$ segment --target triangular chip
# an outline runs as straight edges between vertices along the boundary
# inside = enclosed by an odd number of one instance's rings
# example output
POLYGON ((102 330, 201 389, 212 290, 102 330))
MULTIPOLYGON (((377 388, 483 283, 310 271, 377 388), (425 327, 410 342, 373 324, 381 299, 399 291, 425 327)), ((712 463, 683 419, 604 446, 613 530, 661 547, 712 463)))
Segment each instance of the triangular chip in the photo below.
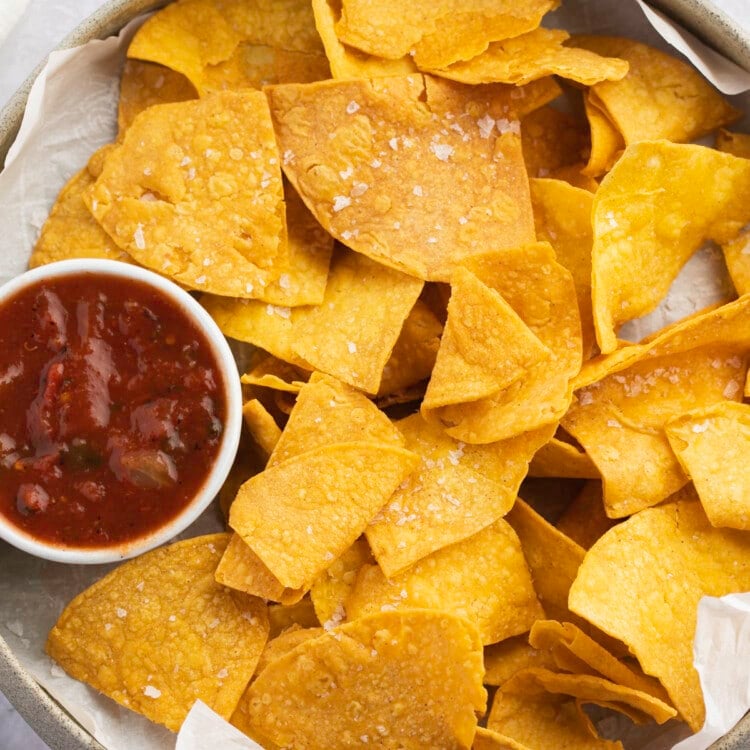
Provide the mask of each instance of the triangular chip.
POLYGON ((692 648, 699 599, 703 596, 721 596, 750 588, 750 541, 742 531, 713 529, 697 501, 680 501, 645 510, 607 532, 588 552, 570 592, 570 608, 603 630, 626 643, 645 671, 661 680, 675 706, 695 732, 702 726, 705 714, 698 674, 693 666, 692 648), (622 567, 624 556, 637 560, 639 564, 622 567))
POLYGON ((684 264, 707 238, 723 243, 734 237, 750 218, 750 161, 696 145, 680 145, 662 141, 638 143, 629 147, 603 181, 595 196, 593 207, 594 236, 592 275, 594 318, 599 346, 604 354, 617 349, 616 329, 623 323, 653 310, 659 303, 684 264))
POLYGON ((281 436, 281 431, 273 417, 257 399, 252 399, 243 404, 243 418, 256 444, 266 458, 272 453, 281 436))
POLYGON ((485 647, 484 652, 485 672, 484 681, 486 685, 501 686, 518 672, 533 667, 554 668, 555 664, 551 654, 548 650, 536 649, 529 644, 527 634, 522 634, 485 647))
POLYGON ((493 643, 528 630, 533 622, 541 617, 542 609, 534 593, 530 575, 516 534, 502 518, 469 538, 438 551, 418 562, 401 575, 387 579, 378 566, 365 566, 360 570, 355 586, 345 604, 347 619, 351 620, 385 609, 416 607, 446 611, 468 618, 479 628, 483 643, 493 643))
POLYGON ((750 292, 750 231, 745 230, 729 242, 723 245, 722 249, 729 274, 736 291, 740 296, 750 292))
POLYGON ((205 99, 153 106, 139 114, 128 129, 121 144, 108 153, 101 176, 84 198, 91 211, 118 246, 129 253, 135 260, 191 288, 229 296, 252 297, 252 291, 277 279, 270 266, 288 251, 279 158, 264 93, 249 91, 218 94, 205 99))
POLYGON ((529 476, 534 477, 585 478, 599 478, 599 472, 587 454, 579 448, 564 441, 554 437, 537 451, 529 466, 529 476))
POLYGON ((73 677, 85 682, 122 705, 176 732, 196 700, 201 700, 226 719, 231 716, 264 648, 269 628, 265 604, 260 599, 229 591, 215 582, 213 574, 230 536, 225 533, 189 539, 148 553, 123 564, 76 597, 63 612, 48 638, 46 652, 73 677))
POLYGON ((347 744, 380 744, 385 736, 389 745, 404 750, 421 750, 426 747, 470 748, 476 729, 476 716, 486 709, 486 693, 481 684, 482 654, 476 631, 465 620, 444 613, 409 611, 380 613, 342 626, 319 638, 308 640, 269 664, 249 688, 231 722, 266 744, 322 750, 341 746, 342 738, 351 737, 347 744))
POLYGON ((414 454, 397 447, 374 443, 345 443, 309 451, 267 469, 244 484, 231 508, 230 524, 285 587, 292 588, 308 587, 324 570, 355 541, 395 489, 415 467, 418 460, 414 454))
POLYGON ((255 676, 259 676, 269 664, 293 650, 302 643, 321 636, 326 632, 321 627, 302 628, 296 625, 292 626, 272 639, 267 642, 259 660, 257 666, 255 676))
POLYGON ((545 177, 558 168, 580 162, 588 150, 588 135, 585 122, 574 116, 550 106, 544 106, 525 116, 521 121, 521 131, 523 154, 527 169, 530 178, 545 177))
POLYGON ((591 142, 591 152, 583 173, 592 177, 598 177, 609 171, 625 147, 625 141, 620 133, 604 111, 597 105, 596 100, 587 94, 584 98, 585 111, 590 126, 591 142))
POLYGON ((454 267, 465 258, 491 247, 510 247, 533 241, 533 222, 517 121, 519 109, 528 105, 512 86, 469 87, 417 75, 408 77, 278 86, 267 89, 285 172, 323 227, 344 244, 382 263, 427 280, 448 280, 454 267))

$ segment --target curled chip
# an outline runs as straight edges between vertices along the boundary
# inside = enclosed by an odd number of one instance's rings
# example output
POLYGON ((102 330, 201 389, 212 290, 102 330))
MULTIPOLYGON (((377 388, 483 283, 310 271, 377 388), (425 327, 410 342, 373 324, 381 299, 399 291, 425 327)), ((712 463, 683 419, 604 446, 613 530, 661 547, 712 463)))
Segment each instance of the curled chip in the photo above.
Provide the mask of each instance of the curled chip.
POLYGON ((378 563, 386 576, 392 577, 433 552, 471 536, 507 513, 513 504, 533 453, 549 436, 551 429, 545 428, 490 445, 466 445, 451 438, 438 427, 428 423, 417 413, 395 423, 406 440, 406 447, 422 457, 422 465, 397 490, 386 505, 367 527, 366 534, 378 563))
POLYGON ((506 387, 483 399, 445 406, 433 411, 429 409, 429 401, 423 404, 422 411, 426 418, 439 420, 448 434, 467 443, 490 443, 555 423, 565 412, 570 402, 569 381, 581 368, 581 330, 574 282, 569 271, 556 262, 553 250, 546 242, 476 256, 465 261, 468 268, 488 286, 497 291, 528 327, 549 350, 550 355, 529 366, 525 374, 506 387))
POLYGON ((610 528, 617 522, 607 516, 604 507, 601 481, 593 480, 586 483, 581 491, 566 508, 564 512, 555 525, 557 529, 585 549, 589 548, 610 528))
POLYGON ((534 621, 542 617, 542 610, 534 592, 528 568, 517 536, 507 522, 500 520, 469 538, 442 549, 419 561, 405 572, 388 580, 378 566, 365 566, 360 569, 355 586, 345 604, 347 619, 351 620, 382 610, 416 607, 450 612, 467 618, 478 627, 483 643, 493 643, 529 630, 534 621))
POLYGON ((121 79, 118 112, 118 126, 120 134, 125 133, 137 114, 153 105, 189 100, 197 98, 197 93, 193 85, 181 74, 161 65, 137 60, 126 60, 121 79))
POLYGON ((750 218, 750 161, 699 146, 674 144, 661 141, 638 143, 629 147, 602 183, 594 198, 593 210, 594 238, 592 265, 594 318, 600 350, 607 354, 617 348, 616 330, 619 325, 653 310, 664 296, 684 264, 707 238, 721 243, 733 238, 750 218))
POLYGON ((332 77, 338 79, 374 78, 407 75, 417 72, 411 56, 407 55, 395 60, 386 59, 373 56, 342 43, 336 35, 335 27, 341 16, 341 0, 311 0, 316 26, 325 50, 330 66, 332 77))
POLYGON ((750 406, 740 403, 722 401, 705 408, 693 410, 666 425, 666 434, 670 445, 685 472, 692 480, 706 515, 713 526, 750 530, 750 479, 748 472, 750 453, 750 406))
POLYGON ((589 478, 599 478, 599 473, 596 467, 586 453, 570 443, 553 437, 537 451, 529 466, 529 476, 534 477, 589 478))
POLYGON ((256 678, 272 662, 293 650, 299 645, 311 639, 319 637, 325 633, 324 628, 317 627, 303 628, 295 624, 267 642, 258 662, 255 674, 256 678))
POLYGON ((285 213, 278 153, 265 97, 261 92, 246 91, 241 93, 227 92, 204 99, 154 106, 140 113, 128 129, 121 144, 108 153, 101 175, 85 197, 90 210, 116 243, 140 263, 154 269, 191 288, 236 297, 253 297, 253 290, 276 279, 271 267, 276 259, 287 252, 285 213))
POLYGON ((549 242, 555 251, 557 261, 569 271, 573 277, 581 322, 583 358, 588 360, 594 347, 595 339, 591 298, 591 259, 593 240, 591 217, 593 197, 590 191, 572 185, 561 179, 530 179, 531 194, 537 238, 549 242))
POLYGON ((485 685, 502 686, 518 672, 532 667, 555 668, 555 663, 549 650, 533 648, 528 641, 527 634, 522 634, 485 647, 484 653, 485 671, 484 681, 485 685))
POLYGON ((724 129, 720 129, 716 138, 716 148, 720 151, 744 158, 750 158, 750 134, 738 133, 728 131, 724 129))
POLYGON ((746 363, 733 347, 720 344, 662 357, 650 356, 638 360, 629 367, 577 391, 573 404, 563 420, 562 425, 583 446, 602 476, 606 514, 612 518, 621 518, 658 503, 685 485, 688 480, 670 446, 664 430, 666 424, 690 409, 710 406, 727 399, 741 399, 746 373, 746 363))
POLYGON ((83 196, 97 178, 96 168, 103 157, 112 150, 113 145, 105 145, 92 156, 88 166, 74 175, 62 189, 43 226, 29 262, 31 268, 66 259, 91 257, 133 262, 129 255, 117 246, 94 218, 83 200, 83 196))
POLYGON ((272 453, 281 435, 281 431, 273 417, 257 399, 252 399, 243 404, 243 418, 254 440, 266 458, 272 453))
POLYGON ((241 383, 254 388, 268 388, 297 394, 309 379, 310 373, 272 355, 268 355, 251 362, 251 369, 241 377, 241 383))
POLYGON ((570 44, 604 55, 612 55, 626 60, 630 65, 627 77, 617 81, 604 81, 593 86, 590 93, 592 101, 599 104, 620 132, 628 145, 641 141, 663 139, 678 142, 688 142, 707 134, 724 124, 734 121, 740 114, 688 63, 642 43, 626 38, 598 36, 575 36, 570 44))
POLYGON ((214 572, 230 536, 226 534, 215 534, 191 539, 163 547, 121 565, 78 596, 67 606, 49 635, 46 652, 72 676, 88 684, 123 705, 176 732, 196 700, 201 700, 227 720, 234 710, 264 648, 269 628, 265 604, 259 599, 228 591, 214 581, 214 572), (164 635, 155 641, 154 631, 164 635))
POLYGON ((723 245, 722 248, 728 271, 735 289, 740 296, 750 292, 750 231, 745 230, 729 242, 723 245))
POLYGON ((366 392, 374 394, 378 392, 386 364, 396 344, 403 326, 423 287, 422 281, 384 266, 356 253, 343 251, 334 260, 321 305, 300 310, 295 313, 292 349, 298 357, 308 362, 314 367, 366 392))
POLYGON ((584 98, 585 111, 590 126, 591 142, 591 149, 588 161, 583 171, 586 175, 597 177, 609 171, 625 147, 625 142, 621 134, 603 110, 593 101, 591 96, 587 94, 584 98))
POLYGON ((558 168, 577 163, 588 150, 588 138, 584 124, 580 119, 549 106, 543 106, 525 116, 521 121, 521 131, 523 155, 530 178, 543 177, 558 168))
POLYGON ((470 256, 491 247, 513 247, 533 240, 533 221, 517 120, 528 102, 511 86, 469 87, 420 75, 404 77, 275 86, 267 89, 285 172, 322 226, 347 246, 379 262, 426 280, 448 280, 454 267, 470 256))
POLYGON ((512 0, 500 0, 491 4, 478 0, 439 0, 428 5, 399 0, 387 0, 375 6, 365 0, 342 0, 342 15, 336 26, 336 35, 345 43, 373 55, 388 59, 397 59, 410 54, 420 68, 441 67, 459 60, 468 60, 483 52, 492 41, 514 37, 538 27, 543 15, 557 5, 556 0, 530 0, 520 5, 512 0))
POLYGON ((703 596, 719 596, 748 589, 750 585, 750 542, 742 532, 716 529, 711 526, 697 500, 684 500, 645 510, 608 531, 588 552, 570 592, 570 608, 606 632, 626 643, 646 673, 657 677, 666 689, 675 707, 695 732, 702 726, 705 712, 698 675, 693 666, 692 645, 699 599, 703 596), (638 564, 622 568, 624 558, 637 560, 638 564), (619 570, 617 577, 612 575, 612 570, 619 570))
POLYGON ((560 29, 538 28, 522 35, 492 43, 480 54, 464 62, 457 62, 446 67, 436 65, 419 67, 433 74, 466 84, 506 83, 520 85, 551 75, 556 75, 589 86, 605 81, 618 81, 628 73, 628 63, 620 59, 601 56, 583 49, 563 46, 570 34, 560 29))
POLYGON ((269 624, 270 622, 269 638, 273 639, 289 628, 296 626, 303 628, 313 628, 320 625, 315 614, 311 600, 307 596, 298 602, 292 605, 269 603, 268 608, 269 624))
POLYGON ((354 542, 397 487, 415 467, 418 459, 414 454, 392 445, 373 443, 341 443, 309 451, 271 467, 242 485, 230 513, 230 524, 286 588, 308 588, 325 569, 354 542))
POLYGON ((252 736, 282 746, 319 750, 359 746, 366 742, 378 746, 386 736, 389 746, 410 750, 432 747, 470 749, 476 729, 476 715, 485 712, 487 694, 482 686, 482 650, 476 631, 466 620, 443 613, 414 610, 380 613, 336 628, 329 634, 302 643, 292 651, 271 662, 248 689, 231 722, 252 736))
POLYGON ((529 750, 526 746, 512 739, 493 731, 480 726, 477 730, 472 750, 529 750))
POLYGON ((590 720, 574 699, 564 695, 548 692, 535 681, 521 673, 504 685, 496 692, 487 724, 488 730, 497 732, 531 750, 553 748, 574 748, 578 750, 624 750, 621 743, 600 739, 590 720))

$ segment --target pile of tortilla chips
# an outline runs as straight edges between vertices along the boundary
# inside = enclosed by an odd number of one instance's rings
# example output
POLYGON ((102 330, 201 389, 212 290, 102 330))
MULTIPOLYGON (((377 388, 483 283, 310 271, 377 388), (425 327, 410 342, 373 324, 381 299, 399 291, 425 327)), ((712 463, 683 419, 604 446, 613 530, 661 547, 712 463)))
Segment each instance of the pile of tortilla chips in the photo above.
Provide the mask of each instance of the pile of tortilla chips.
POLYGON ((705 709, 691 651, 699 598, 750 589, 750 405, 745 404, 750 337, 750 272, 750 136, 719 129, 716 149, 690 143, 736 120, 739 113, 688 64, 639 42, 613 37, 577 37, 539 24, 556 1, 178 0, 147 19, 132 41, 123 73, 118 136, 64 187, 42 231, 31 265, 72 257, 106 257, 147 266, 194 292, 225 334, 246 345, 244 446, 221 497, 228 532, 177 543, 122 565, 70 603, 49 636, 48 651, 72 676, 175 731, 198 697, 266 748, 611 748, 621 742, 600 737, 585 708, 593 704, 641 723, 678 719, 700 729, 705 709), (620 326, 657 308, 684 265, 707 240, 721 244, 738 296, 673 324, 637 344, 617 338, 620 326))

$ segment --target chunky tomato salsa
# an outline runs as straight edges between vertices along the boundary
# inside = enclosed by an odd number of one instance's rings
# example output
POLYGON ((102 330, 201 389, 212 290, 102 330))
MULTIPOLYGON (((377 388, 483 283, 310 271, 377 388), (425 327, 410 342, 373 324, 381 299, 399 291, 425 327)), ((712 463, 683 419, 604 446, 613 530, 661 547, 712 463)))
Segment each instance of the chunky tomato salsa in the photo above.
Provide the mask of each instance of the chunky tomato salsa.
POLYGON ((188 504, 205 480, 219 449, 226 409, 221 371, 206 337, 176 304, 142 282, 96 274, 84 274, 42 282, 22 291, 0 306, 0 513, 35 538, 67 546, 87 548, 114 546, 140 537, 170 521, 188 504))

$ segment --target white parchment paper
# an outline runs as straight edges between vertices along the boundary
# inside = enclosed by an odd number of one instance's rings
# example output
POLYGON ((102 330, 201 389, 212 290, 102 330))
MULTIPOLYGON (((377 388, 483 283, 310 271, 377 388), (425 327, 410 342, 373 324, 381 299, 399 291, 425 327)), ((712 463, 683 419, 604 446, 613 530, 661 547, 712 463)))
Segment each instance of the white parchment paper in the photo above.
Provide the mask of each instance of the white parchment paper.
MULTIPOLYGON (((61 186, 86 163, 93 150, 115 138, 119 74, 128 42, 142 19, 129 24, 118 37, 90 43, 78 49, 53 53, 31 94, 23 126, 0 178, 0 284, 25 270, 35 239, 61 186)), ((245 738, 204 705, 197 703, 185 723, 179 738, 71 679, 44 655, 45 638, 67 602, 113 566, 67 566, 32 558, 0 542, 0 631, 23 666, 108 750, 172 750, 207 750, 226 748, 257 750, 258 745, 245 738)), ((695 660, 706 696, 708 713, 706 730, 678 748, 682 750, 700 750, 731 727, 750 705, 750 595, 702 601, 695 660)), ((577 33, 598 33, 630 36, 673 53, 672 44, 683 50, 716 85, 729 93, 749 90, 749 75, 731 67, 661 18, 655 31, 656 19, 636 0, 568 0, 549 18, 549 24, 577 33)), ((706 305, 731 298, 732 292, 721 255, 716 248, 706 247, 686 265, 659 309, 645 318, 629 324, 623 334, 634 341, 706 305)), ((647 729, 647 733, 616 718, 607 718, 601 728, 622 734, 627 750, 667 750, 686 735, 684 725, 647 729)), ((210 510, 183 535, 193 536, 220 528, 219 516, 210 510)), ((750 114, 750 95, 732 97, 734 104, 750 114)), ((750 116, 736 127, 747 130, 750 116)))

